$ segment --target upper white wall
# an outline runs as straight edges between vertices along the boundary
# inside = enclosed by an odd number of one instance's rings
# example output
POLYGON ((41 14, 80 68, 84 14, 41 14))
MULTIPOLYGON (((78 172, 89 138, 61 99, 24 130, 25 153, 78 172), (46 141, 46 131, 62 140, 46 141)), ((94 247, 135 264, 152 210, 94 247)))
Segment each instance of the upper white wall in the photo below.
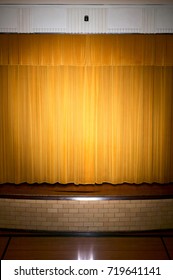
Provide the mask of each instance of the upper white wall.
POLYGON ((0 32, 25 33, 101 33, 173 33, 173 5, 94 5, 0 5, 0 32), (84 16, 88 14, 89 21, 84 21, 84 16))

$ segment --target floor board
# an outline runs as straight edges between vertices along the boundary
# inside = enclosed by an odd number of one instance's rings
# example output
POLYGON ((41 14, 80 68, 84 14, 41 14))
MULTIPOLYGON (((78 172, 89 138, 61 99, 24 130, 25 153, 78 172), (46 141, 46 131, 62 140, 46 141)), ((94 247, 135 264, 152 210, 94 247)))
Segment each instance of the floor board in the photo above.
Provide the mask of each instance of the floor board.
POLYGON ((166 253, 167 252, 162 251, 158 253, 151 251, 144 252, 142 251, 111 251, 95 252, 91 255, 87 253, 78 253, 74 251, 70 251, 66 252, 62 251, 57 251, 59 252, 53 251, 41 251, 23 251, 21 254, 21 251, 9 251, 4 259, 8 260, 12 259, 13 260, 18 260, 16 259, 25 260, 69 260, 86 259, 105 260, 167 260, 169 259, 166 253))
POLYGON ((163 239, 165 243, 166 247, 171 258, 172 260, 173 258, 173 237, 164 237, 163 239))
POLYGON ((158 260, 163 259, 168 259, 168 256, 165 250, 164 246, 160 237, 12 237, 6 253, 4 259, 55 259, 59 260, 61 259, 65 260, 82 259, 89 259, 91 258, 100 260, 101 259, 122 259, 139 259, 143 260, 152 259, 158 260))
POLYGON ((4 237, 0 236, 0 259, 2 259, 3 254, 8 242, 9 238, 10 237, 4 237))
POLYGON ((129 199, 150 198, 173 198, 173 183, 165 184, 160 184, 156 183, 148 184, 144 183, 140 184, 126 184, 128 183, 114 185, 106 183, 101 184, 85 185, 79 185, 69 184, 63 185, 58 183, 54 184, 49 184, 45 183, 41 184, 30 184, 24 183, 19 185, 6 183, 0 185, 0 198, 6 197, 7 198, 16 198, 25 199, 29 198, 34 199, 73 199, 76 197, 86 196, 89 197, 99 197, 103 199, 106 197, 106 199, 129 199))

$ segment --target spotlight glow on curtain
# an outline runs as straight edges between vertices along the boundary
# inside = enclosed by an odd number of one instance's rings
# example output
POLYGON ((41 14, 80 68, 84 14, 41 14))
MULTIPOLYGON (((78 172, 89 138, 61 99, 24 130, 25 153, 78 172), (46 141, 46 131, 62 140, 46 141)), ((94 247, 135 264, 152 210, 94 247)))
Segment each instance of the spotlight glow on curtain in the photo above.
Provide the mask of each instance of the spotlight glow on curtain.
POLYGON ((32 183, 36 182, 89 184, 108 182, 114 184, 126 182, 130 183, 155 182, 164 183, 173 181, 173 35, 44 35, 0 34, 0 183, 10 182, 15 183, 27 182, 32 183))

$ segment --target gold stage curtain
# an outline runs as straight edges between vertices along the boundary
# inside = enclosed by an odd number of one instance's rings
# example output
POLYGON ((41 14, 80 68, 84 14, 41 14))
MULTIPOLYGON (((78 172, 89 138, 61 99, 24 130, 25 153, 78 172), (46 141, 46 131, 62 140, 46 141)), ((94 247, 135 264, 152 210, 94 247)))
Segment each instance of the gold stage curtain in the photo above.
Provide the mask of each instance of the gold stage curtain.
POLYGON ((59 182, 63 184, 72 182, 76 184, 90 184, 107 182, 115 184, 126 182, 131 183, 154 182, 165 183, 173 181, 173 35, 90 35, 0 34, 0 183, 44 182, 53 183, 59 182))

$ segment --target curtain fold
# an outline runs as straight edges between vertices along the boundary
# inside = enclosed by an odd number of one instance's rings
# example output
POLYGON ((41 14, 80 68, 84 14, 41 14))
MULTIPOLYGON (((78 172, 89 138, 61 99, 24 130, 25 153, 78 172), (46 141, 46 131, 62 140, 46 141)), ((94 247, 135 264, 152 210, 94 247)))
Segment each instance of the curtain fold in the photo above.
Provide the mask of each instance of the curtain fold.
POLYGON ((53 183, 59 182, 63 184, 72 182, 76 184, 90 184, 107 182, 115 184, 126 182, 130 183, 155 182, 162 183, 173 182, 173 52, 173 35, 48 35, 0 34, 0 183, 44 182, 53 183))

